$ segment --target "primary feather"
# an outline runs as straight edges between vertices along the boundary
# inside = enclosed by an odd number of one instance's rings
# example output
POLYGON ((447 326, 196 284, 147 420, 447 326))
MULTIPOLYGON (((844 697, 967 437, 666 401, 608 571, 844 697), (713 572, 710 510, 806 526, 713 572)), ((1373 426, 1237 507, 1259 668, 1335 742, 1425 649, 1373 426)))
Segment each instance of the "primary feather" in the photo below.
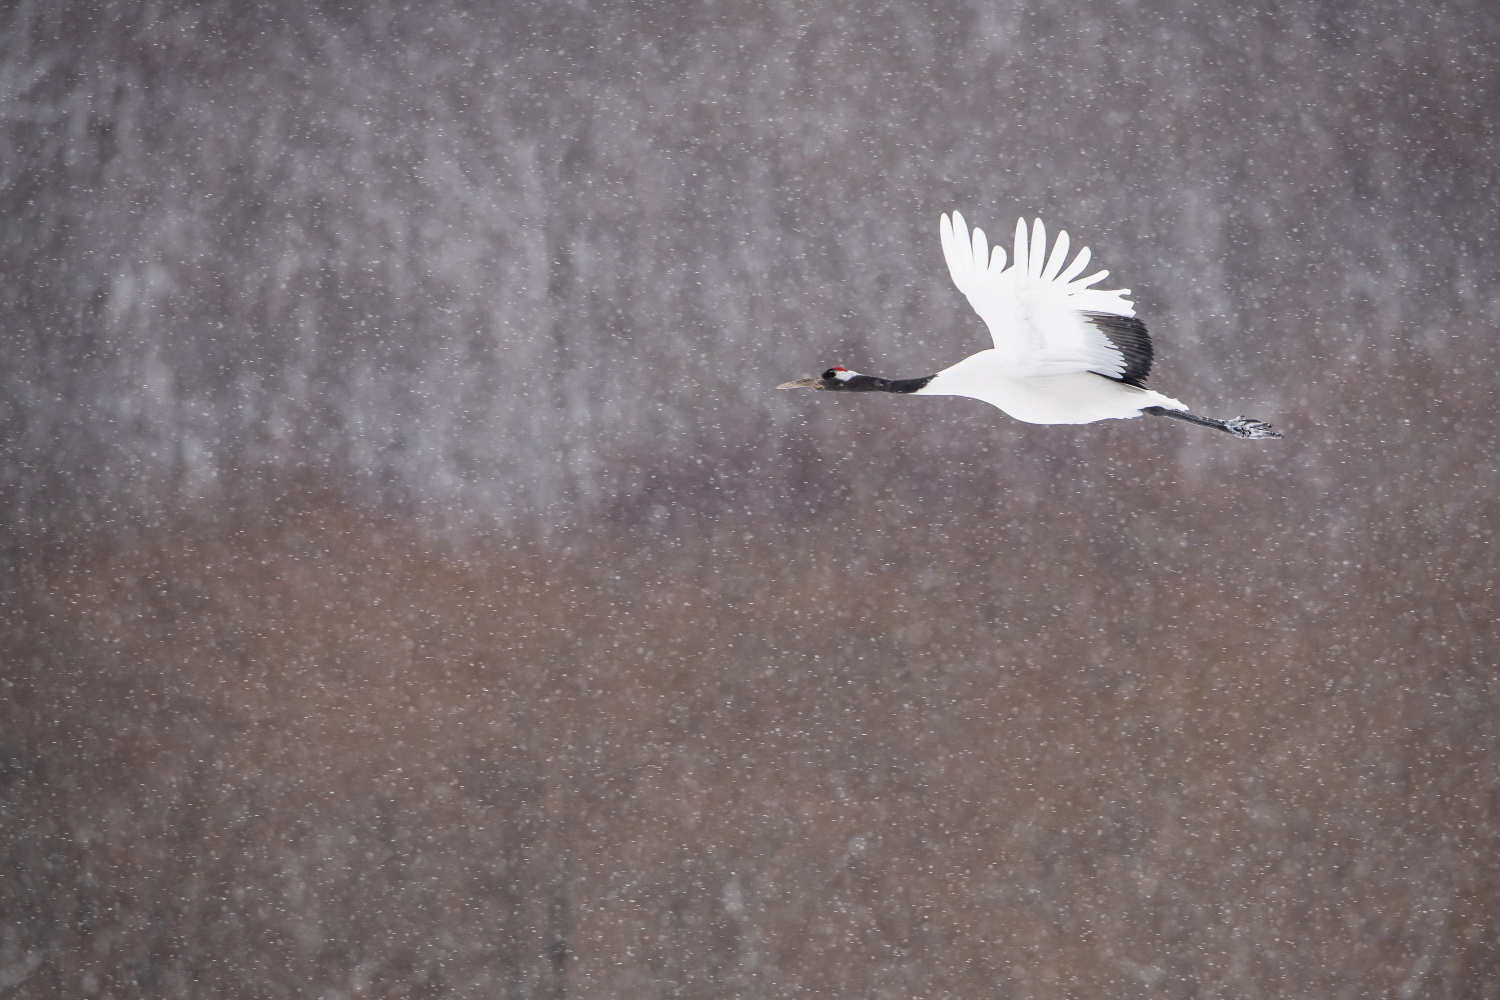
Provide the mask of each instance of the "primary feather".
POLYGON ((1001 361, 1019 377, 1043 377, 1087 370, 1117 380, 1125 375, 1128 365, 1124 350, 1088 314, 1132 318, 1136 315, 1127 289, 1101 290, 1090 288, 1109 275, 1105 269, 1079 279, 1092 256, 1085 246, 1064 270, 1070 242, 1066 232, 1060 232, 1050 258, 1046 260, 1046 228, 1040 219, 1034 221, 1029 238, 1024 220, 1018 220, 1014 242, 1015 260, 1008 269, 1002 248, 988 249, 985 234, 977 226, 970 235, 963 216, 957 211, 941 219, 941 243, 952 280, 988 327, 1001 361))
POLYGON ((1035 423, 1079 423, 1138 415, 1145 406, 1185 409, 1182 403, 1144 387, 1153 355, 1147 330, 1136 318, 1128 289, 1094 289, 1110 272, 1101 270, 1080 278, 1092 257, 1086 246, 1069 262, 1070 239, 1061 231, 1048 255, 1046 229, 1038 218, 1028 230, 1024 220, 1018 220, 1009 267, 1003 248, 991 248, 981 228, 971 232, 959 211, 941 218, 939 235, 950 276, 991 332, 993 346, 938 374, 922 393, 971 396, 988 402, 1018 419, 1035 423))

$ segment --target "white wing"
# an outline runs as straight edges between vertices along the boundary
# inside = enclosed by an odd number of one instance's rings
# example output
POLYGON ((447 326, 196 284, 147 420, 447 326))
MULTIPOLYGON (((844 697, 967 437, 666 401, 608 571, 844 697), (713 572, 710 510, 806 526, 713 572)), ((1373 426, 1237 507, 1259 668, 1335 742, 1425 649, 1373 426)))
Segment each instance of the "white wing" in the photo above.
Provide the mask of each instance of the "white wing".
POLYGON ((942 216, 940 228, 944 256, 955 284, 988 327, 1006 367, 1018 377, 1041 377, 1089 371, 1117 378, 1127 373, 1126 356, 1085 313, 1134 318, 1128 289, 1098 290, 1090 288, 1109 274, 1103 271, 1079 278, 1092 256, 1086 247, 1064 268, 1070 244, 1066 232, 1060 232, 1049 258, 1046 254, 1046 232, 1041 220, 1036 220, 1028 237, 1024 219, 1017 221, 1013 264, 1007 269, 1005 253, 999 246, 990 251, 984 233, 976 227, 971 234, 960 212, 942 216))

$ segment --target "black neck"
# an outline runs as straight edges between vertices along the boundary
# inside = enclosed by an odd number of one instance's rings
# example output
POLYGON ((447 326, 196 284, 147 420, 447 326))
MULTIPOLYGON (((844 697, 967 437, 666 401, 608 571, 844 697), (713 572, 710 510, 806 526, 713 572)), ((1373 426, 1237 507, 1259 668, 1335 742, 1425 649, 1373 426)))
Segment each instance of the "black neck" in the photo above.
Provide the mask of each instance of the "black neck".
POLYGON ((914 393, 926 386, 936 375, 904 379, 888 379, 860 374, 843 381, 829 380, 832 384, 825 382, 826 388, 838 391, 879 391, 897 393, 914 393))

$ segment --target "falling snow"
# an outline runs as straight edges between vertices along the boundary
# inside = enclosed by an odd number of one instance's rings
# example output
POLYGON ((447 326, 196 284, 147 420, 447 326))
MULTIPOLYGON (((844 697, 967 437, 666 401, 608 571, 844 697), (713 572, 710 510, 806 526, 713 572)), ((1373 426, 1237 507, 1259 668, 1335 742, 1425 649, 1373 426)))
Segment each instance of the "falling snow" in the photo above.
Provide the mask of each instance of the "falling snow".
POLYGON ((12 3, 0 17, 0 524, 0 995, 34 997, 1492 997, 1500 994, 1500 676, 1496 672, 1500 272, 1500 7, 1487 2, 1217 5, 1161 0, 700 4, 99 3, 12 3), (1269 447, 1161 419, 1035 428, 961 398, 776 392, 775 385, 838 365, 895 376, 927 375, 984 346, 988 336, 946 274, 936 220, 954 208, 1004 234, 1022 214, 1084 236, 1153 333, 1153 387, 1213 414, 1254 413, 1287 434, 1269 447))

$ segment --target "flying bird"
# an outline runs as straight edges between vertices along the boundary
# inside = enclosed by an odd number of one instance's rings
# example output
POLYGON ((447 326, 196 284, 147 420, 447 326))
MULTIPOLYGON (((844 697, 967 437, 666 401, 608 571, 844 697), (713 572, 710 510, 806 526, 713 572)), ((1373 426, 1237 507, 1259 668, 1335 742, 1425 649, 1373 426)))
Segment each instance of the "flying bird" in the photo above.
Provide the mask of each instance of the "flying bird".
POLYGON ((1129 289, 1101 290, 1092 287, 1110 274, 1105 269, 1081 278, 1092 256, 1086 246, 1068 264, 1069 236, 1060 232, 1049 256, 1045 226, 1037 218, 1028 233, 1024 218, 1017 222, 1011 267, 1001 246, 990 249, 982 229, 970 231, 960 212, 940 217, 941 246, 953 281, 988 327, 995 345, 933 375, 899 380, 866 375, 836 364, 817 376, 784 383, 777 388, 805 388, 832 391, 964 396, 990 403, 1015 419, 1034 424, 1082 424, 1110 418, 1133 418, 1142 414, 1170 417, 1251 439, 1282 438, 1269 424, 1243 416, 1226 420, 1192 414, 1182 402, 1145 387, 1154 356, 1150 337, 1129 299, 1129 289))

